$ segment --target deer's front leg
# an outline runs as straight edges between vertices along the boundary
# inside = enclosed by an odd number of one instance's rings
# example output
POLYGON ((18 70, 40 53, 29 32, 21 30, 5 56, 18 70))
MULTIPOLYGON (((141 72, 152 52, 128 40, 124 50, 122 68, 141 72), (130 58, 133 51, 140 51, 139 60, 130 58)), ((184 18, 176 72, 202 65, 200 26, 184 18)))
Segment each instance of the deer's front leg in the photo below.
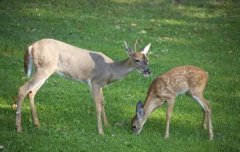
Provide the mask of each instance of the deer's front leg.
POLYGON ((175 99, 170 99, 168 102, 168 108, 166 114, 166 127, 165 134, 164 138, 166 139, 169 138, 169 131, 170 121, 171 115, 174 105, 175 99))
POLYGON ((104 125, 108 127, 109 125, 106 114, 104 106, 105 102, 104 104, 104 98, 102 90, 102 86, 100 89, 100 96, 102 109, 102 113, 103 117, 104 125))
POLYGON ((100 86, 96 84, 92 84, 92 92, 93 98, 95 102, 96 106, 97 120, 98 132, 101 136, 102 135, 104 134, 102 124, 101 113, 102 115, 102 106, 101 95, 100 91, 101 93, 101 88, 100 86))

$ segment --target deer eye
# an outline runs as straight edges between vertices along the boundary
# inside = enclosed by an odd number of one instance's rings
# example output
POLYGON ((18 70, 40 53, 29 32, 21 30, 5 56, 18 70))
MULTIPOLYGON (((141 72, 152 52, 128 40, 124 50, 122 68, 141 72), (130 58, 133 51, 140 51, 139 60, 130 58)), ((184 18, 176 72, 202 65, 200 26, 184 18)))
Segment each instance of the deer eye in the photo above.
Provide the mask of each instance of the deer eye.
POLYGON ((135 58, 135 62, 140 62, 140 60, 136 59, 135 58))

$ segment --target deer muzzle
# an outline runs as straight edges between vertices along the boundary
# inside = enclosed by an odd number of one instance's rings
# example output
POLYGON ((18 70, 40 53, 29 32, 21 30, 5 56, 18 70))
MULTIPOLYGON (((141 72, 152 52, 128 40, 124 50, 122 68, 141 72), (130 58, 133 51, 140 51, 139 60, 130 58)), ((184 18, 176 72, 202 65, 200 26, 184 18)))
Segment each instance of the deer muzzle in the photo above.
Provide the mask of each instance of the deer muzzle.
POLYGON ((149 76, 151 73, 149 69, 150 68, 145 68, 142 73, 144 76, 149 76))

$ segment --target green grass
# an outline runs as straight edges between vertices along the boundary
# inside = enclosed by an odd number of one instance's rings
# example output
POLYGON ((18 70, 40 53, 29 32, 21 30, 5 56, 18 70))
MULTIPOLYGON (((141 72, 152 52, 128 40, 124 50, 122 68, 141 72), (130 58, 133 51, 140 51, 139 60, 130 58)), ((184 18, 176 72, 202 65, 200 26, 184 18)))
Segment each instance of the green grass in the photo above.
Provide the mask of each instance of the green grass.
POLYGON ((240 72, 239 68, 240 62, 240 3, 236 0, 231 0, 220 3, 216 0, 197 0, 191 1, 185 0, 181 6, 173 6, 170 1, 158 0, 117 0, 87 1, 73 0, 69 1, 49 0, 21 0, 0 0, 0 7, 0 145, 4 146, 3 152, 14 151, 134 151, 212 151, 240 151, 240 89, 240 72), (152 43, 149 56, 152 75, 147 78, 142 77, 138 72, 133 72, 123 80, 116 82, 104 89, 106 111, 111 127, 105 128, 105 136, 98 136, 96 128, 96 122, 95 105, 91 98, 88 87, 84 84, 53 76, 45 83, 36 96, 36 105, 42 128, 36 129, 32 123, 29 106, 28 99, 25 99, 23 110, 23 132, 18 135, 15 131, 15 111, 12 106, 16 99, 19 87, 27 80, 23 71, 23 56, 26 45, 45 37, 57 39, 84 48, 100 51, 104 53, 115 60, 121 60, 127 56, 123 48, 123 40, 128 41, 132 46, 138 37, 142 42, 139 47, 143 47, 145 44, 152 43), (155 77, 169 70, 174 67, 189 64, 202 67, 209 72, 210 78, 204 94, 209 101, 213 112, 213 124, 215 136, 213 141, 209 141, 207 131, 201 128, 202 111, 198 105, 191 99, 185 96, 178 96, 171 121, 169 140, 162 139, 165 128, 165 106, 155 111, 147 121, 141 134, 137 136, 130 131, 130 121, 134 114, 136 101, 145 99, 148 86, 155 77))

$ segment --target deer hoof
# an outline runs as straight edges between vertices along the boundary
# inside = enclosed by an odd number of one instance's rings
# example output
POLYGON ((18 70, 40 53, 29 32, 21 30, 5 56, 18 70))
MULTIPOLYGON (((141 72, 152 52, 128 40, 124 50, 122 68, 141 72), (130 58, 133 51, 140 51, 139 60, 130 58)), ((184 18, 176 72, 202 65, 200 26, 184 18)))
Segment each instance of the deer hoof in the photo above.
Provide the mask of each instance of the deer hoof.
POLYGON ((21 131, 22 133, 22 127, 20 126, 16 126, 16 131, 20 133, 21 131))
POLYGON ((165 135, 164 138, 164 139, 168 139, 169 137, 169 135, 165 135))
POLYGON ((35 123, 34 125, 38 128, 42 127, 41 126, 40 123, 35 123))
POLYGON ((104 134, 103 130, 98 130, 98 134, 100 135, 104 135, 104 134))

